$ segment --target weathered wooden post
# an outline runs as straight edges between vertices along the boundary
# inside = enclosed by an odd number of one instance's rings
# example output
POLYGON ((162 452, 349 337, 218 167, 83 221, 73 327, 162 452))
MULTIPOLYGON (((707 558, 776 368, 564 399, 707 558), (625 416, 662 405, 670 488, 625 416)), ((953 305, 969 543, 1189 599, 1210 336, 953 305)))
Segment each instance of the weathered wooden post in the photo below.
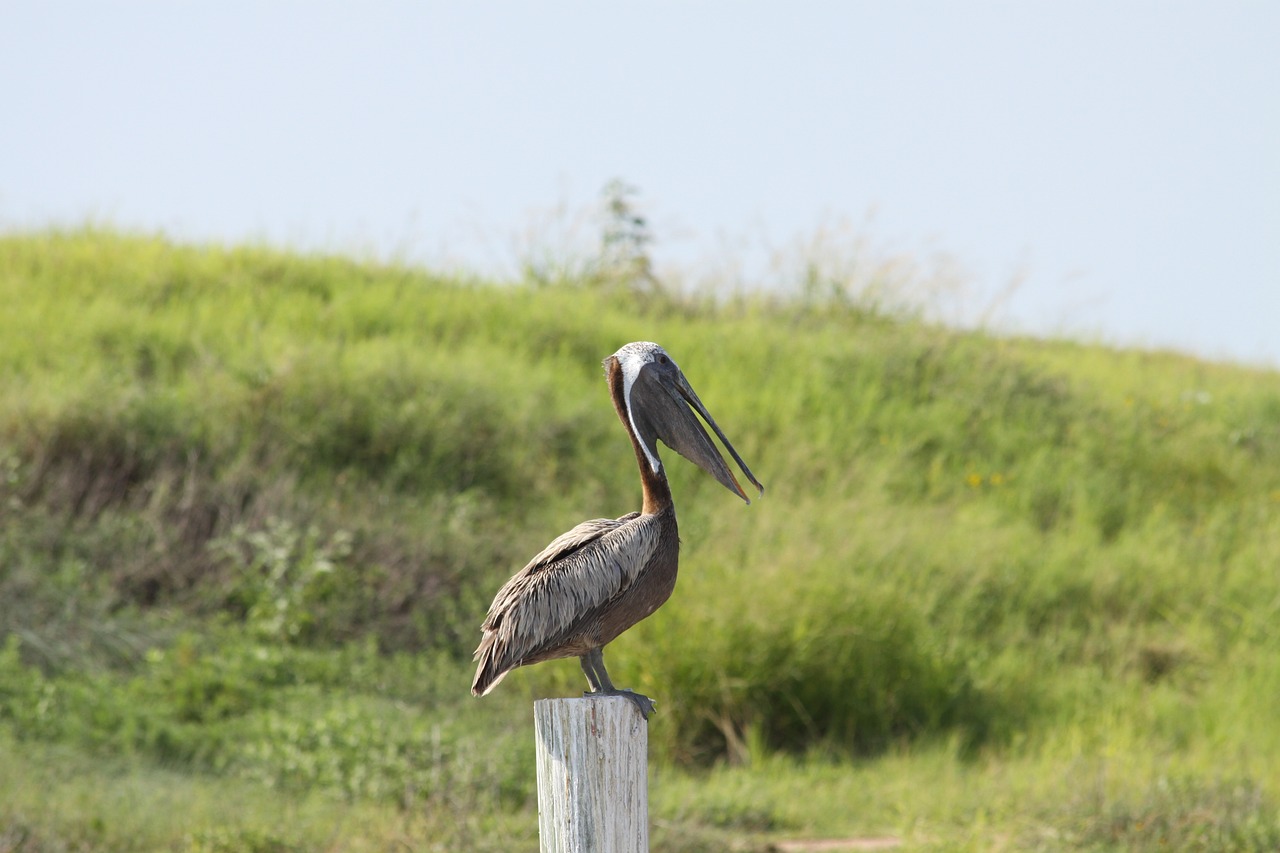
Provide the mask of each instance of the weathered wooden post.
POLYGON ((648 853, 647 756, 647 723, 633 703, 622 696, 594 698, 554 699, 535 701, 535 719, 540 845, 541 853, 648 853))

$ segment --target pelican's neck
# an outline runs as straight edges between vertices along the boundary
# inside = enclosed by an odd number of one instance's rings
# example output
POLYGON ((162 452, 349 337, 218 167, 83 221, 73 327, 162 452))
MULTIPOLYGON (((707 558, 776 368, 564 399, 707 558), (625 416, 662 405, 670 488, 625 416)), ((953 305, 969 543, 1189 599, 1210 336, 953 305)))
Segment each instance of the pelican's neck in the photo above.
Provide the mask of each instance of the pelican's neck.
MULTIPOLYGON (((665 468, 659 459, 656 472, 650 461, 649 454, 635 430, 627 410, 623 371, 617 358, 610 358, 608 362, 607 377, 613 403, 619 418, 632 442, 640 474, 643 491, 642 514, 656 514, 672 506, 672 499, 665 468)), ((652 451, 655 459, 657 458, 655 446, 652 451)))

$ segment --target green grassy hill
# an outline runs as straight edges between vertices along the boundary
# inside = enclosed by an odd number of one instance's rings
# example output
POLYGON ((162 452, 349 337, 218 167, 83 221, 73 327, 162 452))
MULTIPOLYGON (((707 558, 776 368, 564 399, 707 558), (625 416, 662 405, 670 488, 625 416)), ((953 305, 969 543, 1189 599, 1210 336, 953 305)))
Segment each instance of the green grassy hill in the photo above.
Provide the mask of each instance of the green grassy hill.
POLYGON ((575 661, 520 670, 484 701, 469 697, 470 656, 489 597, 530 556, 577 521, 639 507, 634 457, 608 401, 599 362, 628 340, 657 340, 669 350, 769 491, 748 508, 703 473, 668 453, 683 542, 681 582, 668 605, 608 648, 613 678, 659 700, 651 731, 656 850, 764 849, 776 839, 894 834, 910 849, 1273 850, 1280 839, 1280 374, 1157 353, 957 332, 833 299, 719 299, 628 289, 600 279, 506 286, 344 260, 81 231, 0 237, 0 778, 0 850, 536 849, 531 699, 583 689, 575 661))

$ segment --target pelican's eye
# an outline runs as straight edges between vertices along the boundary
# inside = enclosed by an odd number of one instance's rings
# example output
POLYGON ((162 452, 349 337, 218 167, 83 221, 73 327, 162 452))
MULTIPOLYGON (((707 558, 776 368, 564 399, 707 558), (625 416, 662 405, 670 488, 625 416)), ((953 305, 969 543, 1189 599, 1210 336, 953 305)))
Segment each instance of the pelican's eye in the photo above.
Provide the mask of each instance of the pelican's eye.
POLYGON ((661 355, 659 358, 659 362, 664 365, 668 363, 668 357, 665 355, 661 355))

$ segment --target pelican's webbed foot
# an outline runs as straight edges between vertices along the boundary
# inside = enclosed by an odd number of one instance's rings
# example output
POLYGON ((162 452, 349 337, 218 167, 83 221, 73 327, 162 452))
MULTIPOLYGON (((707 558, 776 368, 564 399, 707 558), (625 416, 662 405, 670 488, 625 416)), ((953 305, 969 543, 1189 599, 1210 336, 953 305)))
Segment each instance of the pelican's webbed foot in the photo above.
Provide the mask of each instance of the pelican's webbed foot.
POLYGON ((648 697, 629 689, 610 688, 590 691, 584 691, 583 696, 587 698, 593 698, 615 696, 623 697, 631 701, 635 705, 646 720, 656 711, 656 706, 653 700, 648 697))
POLYGON ((601 648, 595 648, 580 656, 580 664, 592 689, 582 694, 587 698, 607 696, 620 696, 626 698, 636 705, 646 721, 656 710, 655 703, 648 697, 628 689, 618 689, 614 687, 605 669, 601 648))

